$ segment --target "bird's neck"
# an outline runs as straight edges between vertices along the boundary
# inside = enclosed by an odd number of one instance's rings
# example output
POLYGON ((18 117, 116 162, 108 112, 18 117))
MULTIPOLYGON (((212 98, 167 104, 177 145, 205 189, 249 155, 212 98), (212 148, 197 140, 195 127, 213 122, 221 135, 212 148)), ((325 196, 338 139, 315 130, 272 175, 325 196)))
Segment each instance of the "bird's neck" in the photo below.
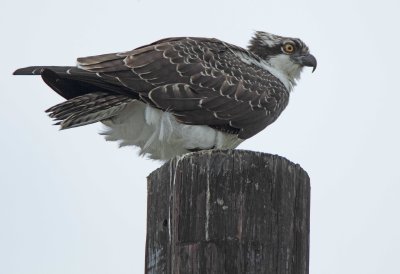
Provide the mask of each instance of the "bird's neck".
POLYGON ((288 71, 286 67, 282 66, 281 62, 277 62, 277 60, 263 59, 253 53, 249 51, 245 52, 241 51, 234 51, 235 55, 239 57, 242 61, 248 64, 254 65, 270 73, 274 76, 280 80, 289 92, 291 91, 296 84, 296 80, 298 79, 300 72, 294 71, 288 71))
POLYGON ((291 61, 289 56, 285 55, 280 55, 267 59, 266 61, 270 66, 270 71, 271 73, 282 81, 282 77, 286 79, 283 81, 287 81, 290 85, 289 89, 285 83, 285 85, 288 89, 290 92, 296 84, 296 83, 298 79, 299 81, 302 70, 303 67, 294 63, 291 61), (280 76, 276 75, 280 73, 280 76), (274 72, 271 71, 274 70, 274 72))

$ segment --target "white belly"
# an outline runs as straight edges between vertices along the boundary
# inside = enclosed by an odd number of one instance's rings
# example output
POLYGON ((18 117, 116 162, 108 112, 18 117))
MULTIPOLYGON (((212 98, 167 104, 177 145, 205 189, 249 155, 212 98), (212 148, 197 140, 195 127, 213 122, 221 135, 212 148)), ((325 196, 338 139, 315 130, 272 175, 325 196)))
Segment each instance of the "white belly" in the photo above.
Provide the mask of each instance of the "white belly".
POLYGON ((209 149, 213 148, 230 149, 237 147, 243 140, 238 138, 237 135, 224 133, 211 128, 207 126, 197 125, 185 125, 177 122, 172 114, 156 109, 141 102, 136 101, 131 103, 122 111, 116 116, 108 120, 102 121, 107 127, 103 134, 108 141, 118 141, 121 146, 136 146, 140 148, 139 155, 145 155, 152 159, 167 160, 175 156, 184 154, 194 149, 209 149))

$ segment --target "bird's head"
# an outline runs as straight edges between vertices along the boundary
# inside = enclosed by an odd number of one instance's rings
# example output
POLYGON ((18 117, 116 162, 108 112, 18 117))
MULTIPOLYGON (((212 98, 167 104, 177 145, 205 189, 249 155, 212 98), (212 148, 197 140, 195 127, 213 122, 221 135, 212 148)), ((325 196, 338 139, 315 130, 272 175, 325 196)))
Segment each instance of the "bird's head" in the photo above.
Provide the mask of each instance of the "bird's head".
POLYGON ((249 50, 267 62, 270 66, 286 75, 290 81, 294 84, 297 79, 299 79, 301 72, 304 66, 313 67, 313 73, 317 66, 317 61, 315 57, 309 53, 308 47, 300 39, 296 38, 284 37, 260 31, 257 31, 250 41, 249 50))

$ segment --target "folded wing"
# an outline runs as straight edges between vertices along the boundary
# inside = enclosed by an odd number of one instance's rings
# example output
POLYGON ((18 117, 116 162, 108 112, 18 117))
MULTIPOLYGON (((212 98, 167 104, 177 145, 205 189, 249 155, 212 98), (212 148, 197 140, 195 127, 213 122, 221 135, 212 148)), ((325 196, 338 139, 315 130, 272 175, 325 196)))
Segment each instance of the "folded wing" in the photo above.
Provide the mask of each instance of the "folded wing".
MULTIPOLYGON (((33 67, 17 70, 14 74, 27 74, 40 75, 47 84, 67 100, 93 93, 110 95, 114 103, 127 102, 131 100, 140 100, 156 108, 173 113, 177 120, 185 124, 200 125, 205 125, 231 133, 237 133, 239 138, 246 139, 259 132, 275 120, 286 106, 288 101, 288 94, 282 83, 278 81, 267 71, 253 65, 245 63, 234 53, 241 50, 243 54, 250 54, 243 49, 225 43, 215 39, 197 38, 171 38, 158 41, 152 44, 138 48, 132 51, 79 58, 77 67, 33 67)), ((102 107, 118 110, 118 105, 108 104, 102 104, 102 107)), ((114 116, 116 111, 110 111, 114 116)), ((95 120, 99 120, 100 114, 95 120)))

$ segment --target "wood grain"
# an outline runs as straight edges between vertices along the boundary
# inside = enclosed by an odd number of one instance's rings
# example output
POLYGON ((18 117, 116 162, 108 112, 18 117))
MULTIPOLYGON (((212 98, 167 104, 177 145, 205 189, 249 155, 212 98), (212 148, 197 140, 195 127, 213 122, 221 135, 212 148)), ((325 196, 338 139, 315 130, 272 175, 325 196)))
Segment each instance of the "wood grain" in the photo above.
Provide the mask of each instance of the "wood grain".
POLYGON ((309 176, 301 167, 280 156, 241 150, 215 150, 193 153, 171 160, 148 176, 148 210, 145 273, 157 274, 161 273, 176 274, 198 273, 233 274, 238 273, 309 274, 309 254, 310 190, 309 176))

